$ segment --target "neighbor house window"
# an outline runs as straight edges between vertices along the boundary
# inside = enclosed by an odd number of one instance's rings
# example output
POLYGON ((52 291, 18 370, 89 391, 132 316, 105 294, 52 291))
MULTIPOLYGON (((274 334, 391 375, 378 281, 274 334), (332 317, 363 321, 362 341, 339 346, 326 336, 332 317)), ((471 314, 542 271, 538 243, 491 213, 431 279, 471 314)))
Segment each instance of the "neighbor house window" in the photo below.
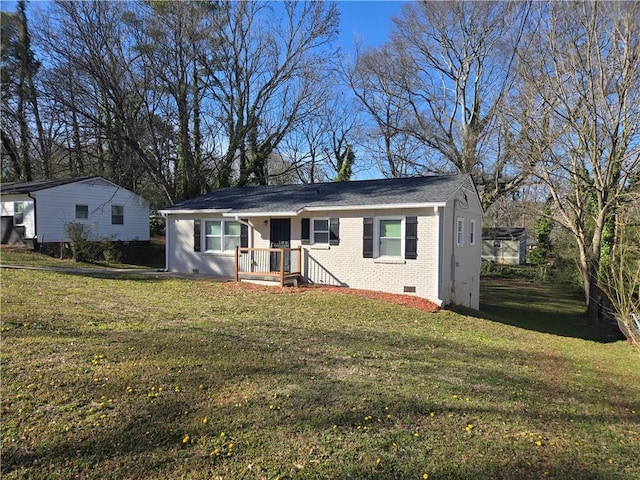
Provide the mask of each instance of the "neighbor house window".
POLYGON ((123 225, 124 223, 124 207, 119 205, 112 205, 111 210, 111 223, 114 225, 123 225))
POLYGON ((464 220, 462 217, 458 217, 457 220, 456 225, 457 223, 456 232, 456 245, 459 247, 464 245, 464 220))
POLYGON ((24 223, 24 202, 14 202, 14 207, 13 224, 16 225, 23 225, 24 223))
POLYGON ((76 205, 75 208, 75 218, 78 219, 88 219, 88 205, 76 205))
POLYGON ((476 221, 477 220, 474 219, 470 220, 470 222, 469 231, 470 229, 469 236, 469 244, 471 245, 475 245, 476 227, 476 221))
POLYGON ((313 219, 313 244, 329 244, 329 219, 313 219))
POLYGON ((380 219, 378 232, 379 234, 379 256, 402 256, 402 219, 380 219))
POLYGON ((204 222, 205 224, 205 251, 215 252, 230 251, 234 250, 236 246, 241 246, 241 224, 235 221, 213 220, 208 220, 204 222))

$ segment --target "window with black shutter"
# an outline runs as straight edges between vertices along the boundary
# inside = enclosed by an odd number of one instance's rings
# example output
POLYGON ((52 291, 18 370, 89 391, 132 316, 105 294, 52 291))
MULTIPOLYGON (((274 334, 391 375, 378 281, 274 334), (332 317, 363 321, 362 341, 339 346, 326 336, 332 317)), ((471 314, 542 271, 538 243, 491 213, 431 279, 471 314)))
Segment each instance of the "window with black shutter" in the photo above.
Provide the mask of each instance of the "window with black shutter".
POLYGON ((373 258, 374 248, 374 223, 373 218, 369 217, 365 217, 363 220, 363 258, 373 258))
POLYGON ((329 224, 330 230, 329 234, 330 232, 329 244, 332 245, 339 245, 339 218, 330 218, 329 224))
POLYGON ((310 243, 310 219, 306 218, 302 218, 301 221, 301 244, 304 245, 309 245, 310 243))
MULTIPOLYGON (((240 243, 240 247, 242 248, 246 248, 249 246, 248 241, 248 227, 249 226, 244 223, 241 223, 240 243)), ((247 220, 246 219, 242 219, 243 222, 247 222, 247 220)))
POLYGON ((417 259, 417 216, 409 216, 405 218, 405 259, 417 259))
POLYGON ((197 219, 194 222, 193 228, 194 234, 194 242, 193 247, 195 252, 200 252, 201 250, 201 220, 197 219))

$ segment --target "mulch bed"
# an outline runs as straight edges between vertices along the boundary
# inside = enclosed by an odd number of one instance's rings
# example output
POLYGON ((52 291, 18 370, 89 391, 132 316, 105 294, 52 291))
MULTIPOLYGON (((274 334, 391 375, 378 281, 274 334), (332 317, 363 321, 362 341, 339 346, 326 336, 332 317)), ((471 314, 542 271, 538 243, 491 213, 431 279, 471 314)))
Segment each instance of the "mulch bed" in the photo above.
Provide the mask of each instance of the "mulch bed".
POLYGON ((308 284, 304 284, 298 287, 285 287, 261 285, 245 282, 235 282, 231 281, 223 284, 224 288, 239 291, 268 293, 281 294, 289 294, 302 293, 310 291, 344 294, 383 301, 389 303, 406 306, 422 310, 427 312, 434 313, 441 309, 436 304, 426 299, 414 296, 401 294, 396 294, 344 287, 308 284))

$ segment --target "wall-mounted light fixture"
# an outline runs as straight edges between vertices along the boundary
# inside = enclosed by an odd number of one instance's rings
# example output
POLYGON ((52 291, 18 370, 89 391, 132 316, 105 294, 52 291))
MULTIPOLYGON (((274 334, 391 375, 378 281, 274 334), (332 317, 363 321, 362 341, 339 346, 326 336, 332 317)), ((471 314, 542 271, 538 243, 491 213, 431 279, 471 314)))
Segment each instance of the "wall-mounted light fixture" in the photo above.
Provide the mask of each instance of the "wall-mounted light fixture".
POLYGON ((263 223, 264 226, 267 226, 269 222, 268 221, 266 218, 263 223))

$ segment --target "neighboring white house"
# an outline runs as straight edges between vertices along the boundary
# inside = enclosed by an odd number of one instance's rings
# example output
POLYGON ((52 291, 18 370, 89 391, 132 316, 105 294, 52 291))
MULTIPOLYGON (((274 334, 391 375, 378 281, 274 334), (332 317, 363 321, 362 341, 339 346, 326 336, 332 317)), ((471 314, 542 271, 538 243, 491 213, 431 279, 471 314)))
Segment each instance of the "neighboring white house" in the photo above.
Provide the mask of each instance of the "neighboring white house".
MULTIPOLYGON (((476 189, 469 175, 454 175, 296 185, 268 186, 220 189, 209 194, 177 204, 160 211, 166 218, 166 269, 171 272, 196 273, 233 277, 236 266, 236 247, 265 248, 282 247, 301 248, 301 265, 296 265, 304 281, 320 284, 337 285, 394 293, 407 293, 428 299, 439 305, 458 304, 478 309, 481 256, 481 229, 483 212, 476 189)), ((245 251, 243 262, 256 263, 260 251, 245 251)), ((285 261, 294 263, 294 253, 285 261)))
POLYGON ((119 241, 149 241, 149 204, 143 197, 100 177, 82 177, 66 179, 3 183, 0 187, 2 226, 1 239, 3 244, 39 244, 68 242, 65 226, 71 222, 79 222, 89 225, 92 238, 119 241))
POLYGON ((526 233, 524 228, 486 228, 482 230, 482 259, 504 265, 521 265, 526 263, 527 243, 526 233))

